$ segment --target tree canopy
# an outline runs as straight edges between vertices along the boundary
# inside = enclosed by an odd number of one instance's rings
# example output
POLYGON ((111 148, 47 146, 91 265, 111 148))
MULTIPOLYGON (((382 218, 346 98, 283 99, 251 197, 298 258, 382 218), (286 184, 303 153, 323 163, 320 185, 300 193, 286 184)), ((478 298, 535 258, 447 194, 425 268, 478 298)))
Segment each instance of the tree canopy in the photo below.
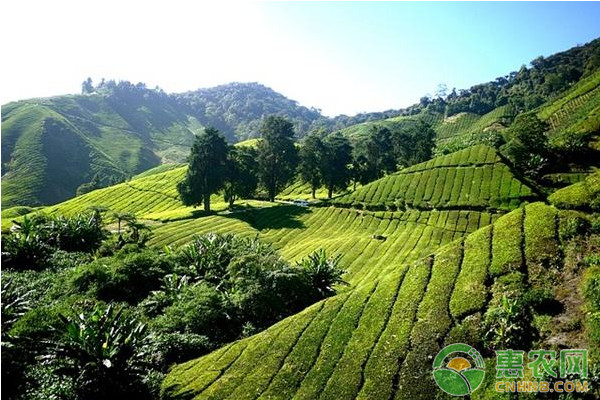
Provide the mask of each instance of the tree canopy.
POLYGON ((205 211, 210 211, 210 195, 223 188, 226 178, 228 170, 227 165, 227 160, 229 149, 224 137, 220 134, 218 130, 213 128, 207 128, 204 132, 197 136, 191 150, 189 161, 189 166, 186 175, 185 180, 179 183, 177 187, 182 200, 185 205, 190 205, 197 206, 203 203, 205 211))
POLYGON ((297 164, 298 154, 294 144, 293 137, 294 133, 292 123, 280 116, 270 116, 265 119, 261 128, 262 139, 257 145, 258 153, 259 175, 260 182, 267 192, 269 201, 274 201, 276 194, 280 192, 291 180, 294 176, 297 164))

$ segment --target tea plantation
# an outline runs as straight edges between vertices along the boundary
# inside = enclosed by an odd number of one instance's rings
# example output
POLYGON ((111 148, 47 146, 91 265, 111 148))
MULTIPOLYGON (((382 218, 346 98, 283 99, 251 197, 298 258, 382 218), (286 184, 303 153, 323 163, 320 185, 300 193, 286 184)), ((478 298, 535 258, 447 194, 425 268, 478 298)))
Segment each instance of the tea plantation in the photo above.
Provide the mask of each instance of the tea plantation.
MULTIPOLYGON (((257 335, 234 343, 208 356, 179 365, 172 370, 164 384, 166 398, 242 398, 325 398, 329 399, 410 398, 429 399, 437 391, 430 372, 432 358, 444 345, 484 335, 482 322, 507 293, 539 289, 550 271, 538 268, 548 260, 560 260, 560 241, 558 234, 566 220, 556 208, 542 203, 534 203, 503 216, 492 224, 463 237, 462 232, 456 235, 457 239, 415 262, 406 262, 417 258, 416 254, 391 262, 384 262, 385 274, 377 271, 379 263, 375 260, 365 267, 367 279, 351 278, 351 289, 319 303, 257 335)), ((379 247, 370 259, 393 258, 393 250, 379 247)), ((494 389, 488 385, 473 398, 484 398, 494 389)))

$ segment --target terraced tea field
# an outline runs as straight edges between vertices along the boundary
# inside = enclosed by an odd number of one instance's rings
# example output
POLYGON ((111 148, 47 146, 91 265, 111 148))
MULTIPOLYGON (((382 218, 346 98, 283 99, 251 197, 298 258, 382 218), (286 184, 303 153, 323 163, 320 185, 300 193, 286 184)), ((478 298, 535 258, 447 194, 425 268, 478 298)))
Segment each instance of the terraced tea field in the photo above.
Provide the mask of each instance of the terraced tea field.
POLYGON ((481 209, 502 209, 507 210, 515 207, 524 201, 533 199, 537 197, 531 188, 514 177, 507 165, 503 163, 493 148, 483 145, 478 145, 419 164, 390 175, 364 186, 352 193, 338 197, 333 201, 334 205, 376 209, 400 209, 407 208, 430 209, 474 208, 481 209))
MULTIPOLYGON (((256 335, 233 343, 204 357, 176 366, 169 374, 163 385, 165 398, 226 399, 362 399, 379 398, 402 399, 430 399, 436 387, 431 374, 431 359, 444 344, 465 340, 468 335, 481 335, 481 319, 491 302, 498 302, 503 290, 492 291, 493 287, 510 281, 509 276, 528 285, 545 272, 532 266, 539 265, 541 255, 550 259, 559 255, 557 208, 539 203, 535 203, 499 218, 495 223, 466 236, 452 234, 455 240, 435 251, 427 251, 425 245, 419 253, 430 255, 415 261, 416 255, 408 256, 393 250, 393 243, 406 243, 406 239, 387 237, 391 245, 387 250, 379 246, 371 257, 362 259, 373 265, 358 269, 350 289, 316 304, 256 335), (380 257, 391 259, 378 263, 384 266, 381 273, 373 273, 380 257)), ((478 393, 478 398, 484 398, 494 390, 489 381, 478 393)), ((341 219, 356 211, 325 209, 315 213, 341 213, 341 219)), ((414 229, 407 224, 403 230, 410 236, 416 236, 414 229)), ((442 246, 452 239, 444 240, 436 241, 442 246)), ((289 246, 294 243, 291 239, 284 247, 289 246)))
POLYGON ((438 247, 488 224, 498 216, 489 213, 473 211, 443 211, 373 212, 343 209, 333 207, 312 209, 290 206, 280 206, 241 213, 235 213, 167 223, 154 227, 154 235, 149 244, 161 247, 165 245, 180 246, 190 241, 194 235, 211 232, 231 233, 244 237, 256 237, 273 244, 285 258, 291 261, 299 260, 314 251, 323 248, 330 254, 342 254, 341 265, 347 272, 344 278, 354 285, 390 272, 407 260, 414 260, 434 248, 438 247), (381 235, 377 240, 374 235, 381 235))
MULTIPOLYGON (((167 165, 161 166, 141 174, 130 181, 94 191, 74 198, 54 206, 50 206, 43 209, 44 212, 68 215, 84 212, 92 207, 100 207, 109 210, 136 214, 138 218, 164 221, 196 217, 203 214, 202 208, 187 207, 183 206, 176 189, 177 183, 183 179, 187 166, 179 166, 167 165)), ((211 197, 211 210, 220 211, 227 209, 229 205, 223 199, 222 195, 216 194, 211 197)), ((238 204, 259 207, 270 203, 253 200, 244 200, 238 204)))
POLYGON ((496 129, 501 130, 508 126, 513 119, 516 113, 513 107, 506 105, 497 108, 484 115, 479 115, 471 113, 460 113, 445 119, 440 123, 433 126, 437 134, 437 142, 443 142, 461 136, 481 134, 491 129, 496 129))
POLYGON ((560 97, 556 100, 541 107, 538 113, 539 117, 548 122, 555 133, 565 132, 580 133, 592 133, 597 132, 600 128, 600 72, 597 72, 582 80, 575 85, 564 95, 560 97))

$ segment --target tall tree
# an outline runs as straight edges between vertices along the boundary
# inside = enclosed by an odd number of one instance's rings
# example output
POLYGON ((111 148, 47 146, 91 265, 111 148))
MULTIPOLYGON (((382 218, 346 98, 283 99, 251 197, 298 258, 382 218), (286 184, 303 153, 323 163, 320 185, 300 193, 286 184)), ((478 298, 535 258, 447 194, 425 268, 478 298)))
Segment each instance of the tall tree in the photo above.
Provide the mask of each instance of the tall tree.
POLYGON ((300 160, 299 165, 299 171, 302 180, 311 186, 312 196, 313 200, 316 194, 316 190, 323 185, 322 166, 325 150, 323 142, 319 134, 313 132, 307 136, 305 138, 299 151, 299 156, 300 160))
POLYGON ((393 152, 396 164, 403 166, 408 166, 428 160, 432 157, 432 152, 435 145, 435 138, 436 134, 430 125, 423 121, 419 120, 413 125, 405 127, 393 133, 393 152))
POLYGON ((396 169, 396 164, 393 155, 393 151, 392 134, 388 128, 379 126, 373 126, 369 129, 367 138, 365 142, 365 156, 367 160, 368 172, 372 179, 379 179, 386 173, 394 172, 396 169))
POLYGON ((203 203, 205 211, 210 211, 210 196, 222 188, 225 182, 227 174, 227 158, 229 149, 224 137, 216 129, 209 127, 202 133, 197 136, 191 150, 189 158, 189 164, 185 179, 178 184, 177 188, 184 205, 190 205, 197 206, 203 203))
POLYGON ((334 190, 346 190, 350 182, 351 175, 350 166, 353 160, 352 155, 352 147, 348 139, 338 132, 330 135, 324 140, 325 150, 324 159, 322 165, 322 171, 323 181, 328 190, 328 198, 332 198, 334 190))
POLYGON ((257 150, 251 147, 231 147, 228 158, 228 171, 226 181, 224 187, 224 199, 228 202, 231 207, 238 198, 247 198, 253 195, 257 187, 258 182, 257 173, 257 150))
POLYGON ((295 170, 297 165, 298 153, 294 145, 293 138, 294 131, 292 123, 280 116, 270 116, 265 119, 261 128, 262 139, 257 146, 258 151, 259 177, 261 183, 267 191, 269 201, 274 201, 276 194, 284 188, 291 180, 294 176, 295 170))
POLYGON ((353 190, 356 190, 357 183, 365 184, 370 181, 368 171, 368 164, 367 160, 365 156, 361 154, 354 154, 352 162, 350 166, 350 177, 353 184, 353 190))

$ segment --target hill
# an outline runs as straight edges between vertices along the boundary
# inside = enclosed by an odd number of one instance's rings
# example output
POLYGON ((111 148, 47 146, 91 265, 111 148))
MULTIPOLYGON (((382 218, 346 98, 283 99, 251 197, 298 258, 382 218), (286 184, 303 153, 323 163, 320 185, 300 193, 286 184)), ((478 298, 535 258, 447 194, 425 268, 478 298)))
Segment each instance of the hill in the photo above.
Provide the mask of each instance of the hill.
POLYGON ((108 186, 163 163, 177 163, 185 161, 195 133, 200 132, 204 126, 217 126, 233 143, 241 138, 255 137, 262 119, 269 114, 285 115, 293 120, 299 133, 305 132, 310 124, 321 115, 316 111, 307 109, 262 85, 237 83, 179 95, 168 95, 161 91, 148 89, 142 84, 109 81, 103 83, 84 95, 69 95, 15 102, 2 106, 2 208, 20 205, 34 206, 57 203, 75 195, 78 187, 91 181, 97 176, 99 186, 108 186))
POLYGON ((509 167, 503 161, 494 149, 485 145, 477 145, 457 152, 435 158, 429 161, 407 168, 364 186, 351 193, 343 195, 333 200, 333 204, 346 207, 350 206, 371 209, 399 208, 436 209, 468 208, 473 209, 510 209, 525 201, 535 199, 536 196, 532 188, 515 178, 509 167))
MULTIPOLYGON (((418 164, 361 187, 354 191, 336 198, 332 202, 334 206, 361 208, 372 210, 398 210, 411 209, 432 210, 436 209, 497 210, 508 210, 524 201, 536 199, 534 191, 526 184, 516 178, 494 149, 483 144, 418 164)), ((196 217, 204 214, 200 210, 182 205, 176 186, 184 177, 187 166, 179 164, 165 164, 146 171, 125 182, 87 193, 61 203, 43 208, 45 212, 71 215, 96 207, 113 211, 134 213, 138 218, 164 221, 196 217)), ((285 200, 300 198, 306 195, 306 185, 297 182, 291 184, 278 198, 285 200)), ((212 199, 214 211, 224 211, 228 205, 220 195, 214 194, 212 199)), ((266 202, 245 200, 243 204, 256 207, 271 206, 266 202)), ((6 217, 4 221, 9 224, 12 217, 6 217)))
MULTIPOLYGON (((225 398, 319 398, 343 399, 394 398, 429 399, 439 393, 431 376, 431 358, 446 344, 460 342, 477 344, 482 351, 482 340, 505 301, 521 301, 534 293, 550 302, 584 301, 562 297, 548 279, 554 274, 548 265, 561 265, 565 272, 569 267, 559 250, 565 236, 558 235, 569 223, 569 213, 541 203, 535 203, 514 211, 465 237, 459 234, 453 241, 415 262, 405 262, 414 257, 399 257, 400 261, 378 271, 377 261, 370 259, 368 279, 350 279, 351 289, 316 304, 255 336, 235 342, 204 357, 181 364, 172 369, 162 387, 165 399, 188 398, 206 399, 225 398)), ((593 346, 591 337, 566 335, 567 325, 577 318, 584 318, 581 310, 570 320, 559 324, 559 317, 547 308, 533 308, 532 315, 515 316, 523 331, 540 335, 536 343, 569 346, 593 346)), ((486 398, 494 393, 493 352, 483 351, 488 379, 472 398, 486 398)), ((384 257, 398 257, 392 249, 386 249, 384 257)), ((532 345, 525 338, 517 343, 524 348, 532 345)), ((582 281, 578 273, 575 286, 582 281)), ((410 238, 414 233, 402 232, 410 238)))
MULTIPOLYGON (((169 95, 158 89, 149 89, 142 83, 103 81, 96 86, 86 87, 84 95, 59 96, 45 99, 33 99, 7 104, 2 107, 2 207, 47 205, 59 202, 74 196, 79 187, 103 187, 126 179, 162 163, 176 163, 184 161, 195 133, 210 125, 219 128, 231 142, 257 137, 261 120, 267 115, 283 115, 293 121, 298 137, 311 130, 323 129, 327 132, 340 129, 356 142, 374 124, 387 126, 391 129, 399 129, 418 120, 430 123, 437 134, 437 154, 445 154, 479 143, 491 143, 496 133, 501 133, 518 113, 539 108, 539 115, 550 122, 555 132, 571 131, 592 133, 598 130, 598 51, 600 44, 598 39, 589 43, 549 57, 532 60, 531 65, 490 82, 434 98, 424 97, 419 103, 405 109, 330 118, 323 117, 318 109, 304 107, 258 83, 235 83, 178 94, 169 95)), ((571 181, 580 175, 573 175, 565 179, 571 181)))

